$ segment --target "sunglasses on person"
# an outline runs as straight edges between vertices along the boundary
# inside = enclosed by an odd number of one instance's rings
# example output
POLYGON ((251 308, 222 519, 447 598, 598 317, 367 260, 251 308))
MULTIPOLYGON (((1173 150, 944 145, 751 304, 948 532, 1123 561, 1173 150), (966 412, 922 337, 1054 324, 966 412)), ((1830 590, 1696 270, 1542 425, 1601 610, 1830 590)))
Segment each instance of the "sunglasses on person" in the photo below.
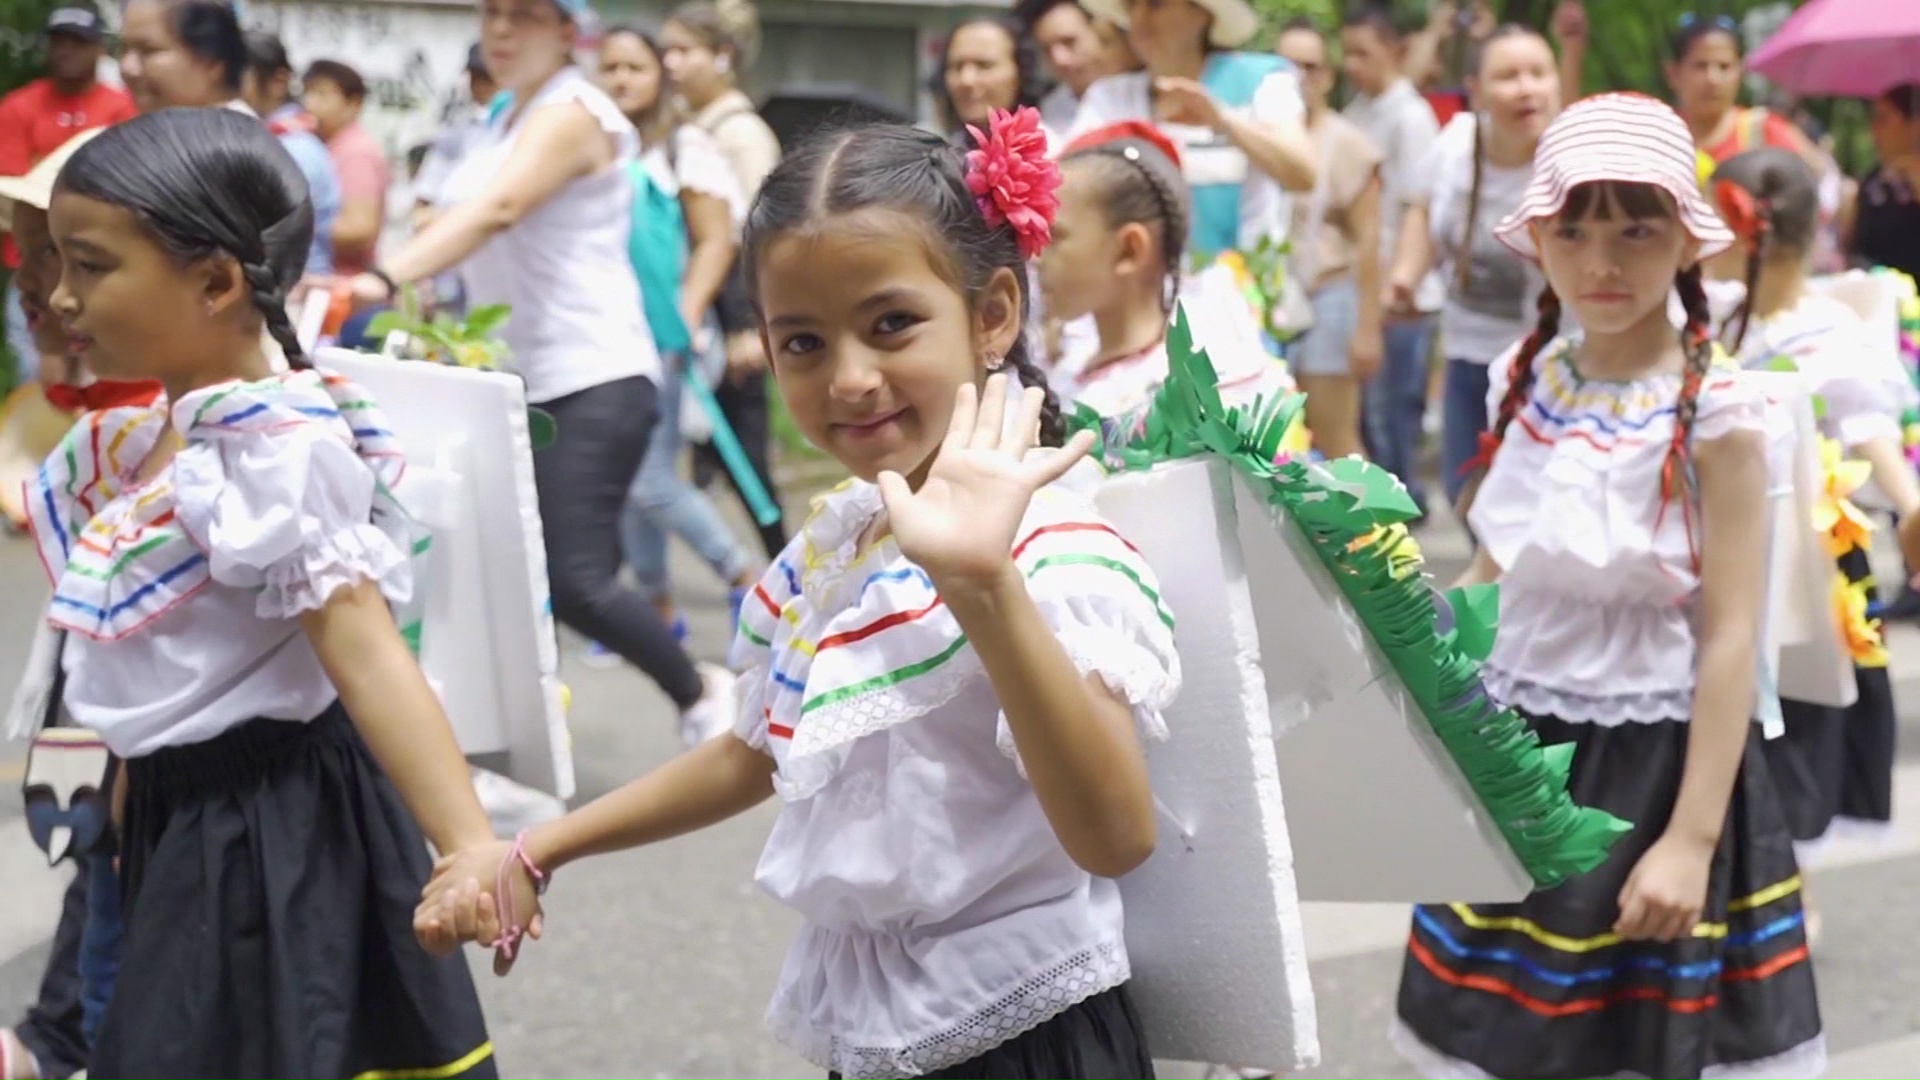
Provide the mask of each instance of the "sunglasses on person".
POLYGON ((1687 13, 1680 17, 1677 25, 1679 30, 1688 31, 1700 27, 1726 32, 1738 36, 1740 31, 1739 23, 1732 16, 1724 14, 1703 17, 1694 13, 1687 13))

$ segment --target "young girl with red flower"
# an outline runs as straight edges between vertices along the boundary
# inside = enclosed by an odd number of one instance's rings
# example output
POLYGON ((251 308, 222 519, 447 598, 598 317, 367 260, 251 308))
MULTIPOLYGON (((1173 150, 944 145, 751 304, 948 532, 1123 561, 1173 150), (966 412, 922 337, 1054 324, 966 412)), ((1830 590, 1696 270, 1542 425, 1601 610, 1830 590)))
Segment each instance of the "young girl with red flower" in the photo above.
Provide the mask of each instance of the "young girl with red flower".
POLYGON ((1146 562, 1061 479, 1091 446, 1085 433, 1062 446, 1059 411, 1026 353, 1027 262, 1049 239, 1059 175, 1045 158, 1035 112, 997 113, 971 154, 909 127, 875 126, 827 135, 786 160, 764 184, 742 245, 776 382, 801 430, 857 478, 827 496, 749 596, 737 634, 743 706, 734 729, 602 799, 487 851, 442 862, 415 922, 426 946, 442 951, 465 939, 498 946, 503 968, 525 928, 538 933, 536 885, 573 859, 667 839, 733 816, 777 794, 784 805, 756 872, 759 884, 805 917, 767 1016, 777 1036, 821 1067, 842 1076, 1148 1077, 1153 1065, 1126 988, 1130 974, 1117 881, 1152 853, 1157 830, 1141 740, 1166 733, 1161 713, 1180 683, 1171 625, 1146 562))

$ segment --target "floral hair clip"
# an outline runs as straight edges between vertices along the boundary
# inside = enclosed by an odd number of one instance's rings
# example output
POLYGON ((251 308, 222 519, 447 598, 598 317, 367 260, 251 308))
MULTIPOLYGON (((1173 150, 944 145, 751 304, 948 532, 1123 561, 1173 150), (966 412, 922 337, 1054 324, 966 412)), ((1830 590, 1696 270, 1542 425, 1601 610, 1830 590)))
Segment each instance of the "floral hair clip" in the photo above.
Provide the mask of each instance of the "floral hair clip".
POLYGON ((1051 227, 1059 207, 1057 191, 1062 180, 1058 167, 1048 156, 1047 137, 1040 125, 1040 113, 1034 108, 1022 106, 1010 112, 996 109, 990 113, 987 133, 969 124, 968 129, 977 148, 966 154, 966 183, 990 228, 1009 224, 1016 236, 1023 259, 1036 258, 1051 241, 1051 227))

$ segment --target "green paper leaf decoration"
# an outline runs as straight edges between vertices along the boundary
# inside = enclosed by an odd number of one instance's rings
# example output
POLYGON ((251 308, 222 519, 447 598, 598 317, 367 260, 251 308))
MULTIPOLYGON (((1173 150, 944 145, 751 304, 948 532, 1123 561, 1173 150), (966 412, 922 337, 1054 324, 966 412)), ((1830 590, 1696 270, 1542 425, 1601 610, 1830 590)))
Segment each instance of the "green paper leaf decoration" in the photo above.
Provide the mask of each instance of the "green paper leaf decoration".
POLYGON ((1498 587, 1489 583, 1448 590, 1446 596, 1454 617, 1454 639, 1461 652, 1477 663, 1484 662, 1491 651, 1497 627, 1498 615, 1498 587))
POLYGON ((1101 460, 1111 470, 1141 470, 1210 453, 1226 460, 1277 510, 1276 527, 1297 528, 1326 569, 1536 886, 1545 889, 1597 867, 1632 825, 1600 809, 1577 806, 1566 791, 1572 746, 1546 747, 1515 712, 1496 707, 1482 688, 1479 667, 1491 650, 1498 623, 1498 588, 1492 584, 1451 590, 1446 597, 1450 628, 1443 631, 1435 594, 1397 527, 1418 512, 1403 486, 1383 469, 1355 458, 1315 464, 1283 459, 1286 437, 1304 407, 1304 395, 1290 394, 1231 408, 1222 404, 1215 370, 1203 351, 1195 348, 1184 309, 1177 309, 1168 333, 1169 376, 1145 412, 1104 420, 1087 408, 1077 410, 1067 426, 1100 434, 1101 460))

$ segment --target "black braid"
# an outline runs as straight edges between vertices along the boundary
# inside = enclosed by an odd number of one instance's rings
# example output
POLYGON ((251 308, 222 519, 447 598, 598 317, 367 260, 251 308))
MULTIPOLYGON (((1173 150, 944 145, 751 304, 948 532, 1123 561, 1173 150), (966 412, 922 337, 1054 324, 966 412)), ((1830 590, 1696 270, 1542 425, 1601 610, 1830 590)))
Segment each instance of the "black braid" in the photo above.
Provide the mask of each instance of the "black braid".
POLYGON ((1162 313, 1170 316, 1179 294, 1181 254, 1185 247, 1188 226, 1184 203, 1163 177, 1141 159, 1137 143, 1123 144, 1104 144, 1094 151, 1104 156, 1118 158, 1145 180, 1156 205, 1161 228, 1162 256, 1167 278, 1163 292, 1162 313), (1129 147, 1135 151, 1133 157, 1127 154, 1129 147))
MULTIPOLYGON (((1686 355, 1686 366, 1679 399, 1676 404, 1675 435, 1671 453, 1678 456, 1678 463, 1683 465, 1689 452, 1691 431, 1697 415, 1699 393, 1712 361, 1714 344, 1711 332, 1711 313, 1703 284, 1701 266, 1697 263, 1677 274, 1675 285, 1686 314, 1686 326, 1681 332, 1686 355)), ((1682 469, 1680 475, 1683 483, 1691 484, 1686 470, 1682 469)))
POLYGON ((269 333, 281 348, 290 367, 301 370, 311 367, 300 345, 296 331, 286 309, 286 293, 278 284, 271 268, 262 263, 248 263, 242 269, 251 294, 253 305, 260 314, 269 333))
POLYGON ((1769 235, 1763 231, 1751 241, 1744 274, 1745 293, 1736 311, 1737 325, 1727 346, 1731 352, 1738 354, 1751 325, 1756 287, 1763 264, 1769 253, 1769 235))
POLYGON ((1049 447, 1063 447, 1066 437, 1066 425, 1060 400, 1048 383, 1045 372, 1032 361, 1024 332, 1017 338, 1004 363, 1016 374, 1023 386, 1040 388, 1044 395, 1038 427, 1038 445, 1049 447))

